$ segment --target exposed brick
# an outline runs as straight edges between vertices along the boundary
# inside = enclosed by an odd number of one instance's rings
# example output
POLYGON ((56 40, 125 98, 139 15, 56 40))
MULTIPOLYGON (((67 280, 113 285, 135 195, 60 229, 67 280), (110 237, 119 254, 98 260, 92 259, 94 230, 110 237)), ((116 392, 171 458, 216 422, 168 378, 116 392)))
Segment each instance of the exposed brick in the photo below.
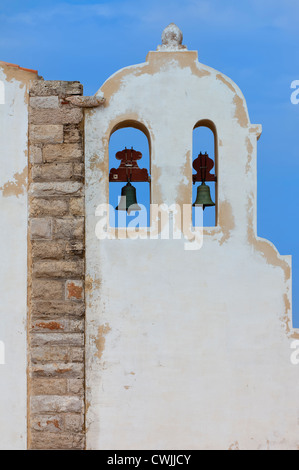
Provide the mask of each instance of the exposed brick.
POLYGON ((70 280, 66 282, 65 289, 65 298, 68 300, 83 300, 84 298, 84 286, 82 281, 74 280, 70 280))
POLYGON ((52 196, 56 197, 66 195, 71 195, 82 196, 83 192, 83 187, 82 183, 78 182, 73 182, 67 181, 65 182, 57 182, 31 183, 29 191, 29 195, 39 197, 52 197, 52 196))
POLYGON ((63 318, 57 318, 54 320, 37 319, 32 322, 31 329, 33 331, 42 332, 40 331, 47 332, 52 332, 57 331, 55 332, 78 333, 84 333, 84 320, 74 320, 63 318))
POLYGON ((83 157, 83 150, 81 145, 77 143, 63 143, 65 144, 50 145, 46 145, 43 150, 43 156, 44 162, 48 163, 55 162, 63 162, 82 161, 83 157))
POLYGON ((73 165, 70 163, 49 163, 47 164, 39 165, 35 165, 32 169, 32 181, 45 181, 68 180, 74 176, 73 165))
POLYGON ((82 163, 74 163, 73 166, 73 178, 79 180, 83 180, 84 176, 84 164, 82 163))
POLYGON ((48 345, 53 346, 57 345, 62 346, 84 346, 84 335, 80 333, 34 333, 31 338, 31 346, 44 346, 48 345))
POLYGON ((49 300, 54 299, 58 300, 62 300, 64 296, 64 282, 56 280, 48 280, 32 279, 32 299, 49 300))
POLYGON ((37 364, 50 362, 52 364, 54 360, 57 363, 68 363, 70 360, 69 355, 69 351, 68 347, 59 347, 47 346, 37 347, 32 344, 31 347, 31 353, 30 357, 33 364, 37 363, 37 364))
POLYGON ((76 197, 78 198, 70 198, 69 204, 69 208, 70 212, 73 216, 84 216, 85 205, 85 201, 84 198, 76 197))
POLYGON ((34 218, 30 220, 30 229, 31 239, 50 239, 52 236, 52 223, 51 219, 45 218, 34 218))
POLYGON ((35 450, 83 450, 85 445, 85 438, 83 434, 75 433, 76 434, 68 433, 50 433, 33 431, 31 437, 31 442, 30 449, 35 450))
POLYGON ((30 96, 51 96, 51 95, 64 97, 68 95, 82 95, 83 91, 83 87, 81 83, 77 81, 47 81, 39 80, 34 82, 30 90, 30 96))
POLYGON ((41 96, 43 97, 31 97, 30 100, 30 106, 35 109, 53 109, 58 108, 59 104, 59 100, 58 96, 51 96, 45 97, 41 96))
POLYGON ((84 429, 84 315, 85 310, 83 285, 84 273, 84 186, 84 164, 83 137, 84 127, 82 110, 65 101, 65 97, 73 95, 82 95, 83 89, 79 82, 45 81, 40 79, 34 82, 30 89, 29 128, 31 179, 29 194, 30 215, 31 219, 29 228, 31 240, 30 261, 32 269, 31 282, 30 316, 29 385, 31 404, 29 416, 31 432, 30 437, 30 449, 83 449, 85 444, 84 429))
POLYGON ((32 377, 57 377, 64 378, 83 379, 84 375, 84 368, 83 364, 77 363, 56 363, 46 364, 41 363, 37 364, 31 364, 31 373, 32 377))
POLYGON ((54 396, 36 396, 32 397, 30 401, 32 413, 51 412, 55 413, 60 412, 82 412, 83 403, 82 398, 71 396, 54 396))
POLYGON ((35 125, 31 124, 29 127, 29 140, 31 144, 35 144, 39 143, 42 144, 49 143, 47 144, 62 143, 63 141, 63 125, 35 125))
POLYGON ((81 108, 77 108, 63 107, 64 108, 50 109, 33 109, 29 116, 29 124, 43 124, 47 125, 67 124, 77 124, 81 122, 83 118, 83 112, 81 108))
POLYGON ((65 429, 70 431, 77 432, 82 432, 84 427, 84 420, 83 415, 79 414, 72 414, 68 413, 64 415, 64 421, 65 429))
POLYGON ((51 378, 31 378, 30 383, 31 395, 66 395, 68 392, 68 380, 72 380, 71 379, 51 378))
MULTIPOLYGON (((59 259, 63 258, 66 254, 66 243, 64 240, 46 241, 37 241, 32 241, 32 257, 35 259, 39 258, 46 259, 59 259)), ((37 215, 37 212, 34 213, 37 215)))
POLYGON ((56 240, 46 240, 48 241, 40 240, 32 240, 32 257, 35 259, 39 258, 44 259, 58 259, 76 256, 81 256, 84 252, 84 245, 82 241, 67 240, 60 239, 56 240))
POLYGON ((75 125, 71 124, 72 125, 65 125, 64 128, 64 142, 67 143, 81 143, 82 141, 82 131, 77 127, 79 126, 75 125))
POLYGON ((33 301, 31 308, 33 318, 55 318, 62 315, 76 317, 80 317, 84 314, 85 308, 84 303, 65 301, 33 301))
POLYGON ((75 261, 69 260, 38 260, 33 263, 33 274, 37 277, 42 277, 49 278, 53 277, 56 278, 60 278, 83 277, 84 272, 83 269, 83 260, 79 259, 75 261))
POLYGON ((73 379, 71 378, 67 380, 67 386, 68 394, 72 394, 79 395, 84 393, 84 380, 80 379, 73 379))
MULTIPOLYGON (((30 210, 29 212, 31 217, 50 216, 56 217, 63 216, 67 214, 69 209, 69 203, 67 199, 48 199, 36 198, 32 197, 30 200, 30 210)), ((77 198, 72 198, 75 199, 77 198)))
POLYGON ((83 239, 84 235, 84 219, 82 216, 81 218, 71 219, 63 218, 65 219, 55 219, 53 226, 53 238, 56 239, 66 238, 75 239, 83 239))
POLYGON ((29 148, 29 159, 30 163, 34 164, 38 164, 42 163, 42 151, 41 147, 33 145, 30 145, 29 148))
MULTIPOLYGON (((52 432, 56 433, 64 430, 64 424, 65 420, 64 415, 36 415, 32 416, 31 425, 31 429, 38 431, 52 432)), ((69 430, 75 430, 76 419, 68 418, 68 426, 67 426, 69 430), (70 424, 74 423, 73 429, 69 424, 70 421, 70 424)), ((71 415, 66 416, 79 416, 77 415, 69 414, 71 415)), ((80 429, 77 428, 79 432, 80 429)))
POLYGON ((83 347, 70 347, 69 350, 68 355, 69 353, 69 362, 71 362, 76 363, 76 362, 80 363, 84 363, 85 352, 83 347))
POLYGON ((77 256, 81 255, 85 252, 85 248, 84 243, 83 243, 80 241, 71 240, 66 246, 66 251, 68 254, 79 255, 77 256))
POLYGON ((84 358, 84 352, 83 347, 56 346, 51 345, 41 346, 31 346, 31 359, 32 363, 44 363, 51 362, 60 363, 58 362, 66 363, 70 363, 83 362, 84 358))

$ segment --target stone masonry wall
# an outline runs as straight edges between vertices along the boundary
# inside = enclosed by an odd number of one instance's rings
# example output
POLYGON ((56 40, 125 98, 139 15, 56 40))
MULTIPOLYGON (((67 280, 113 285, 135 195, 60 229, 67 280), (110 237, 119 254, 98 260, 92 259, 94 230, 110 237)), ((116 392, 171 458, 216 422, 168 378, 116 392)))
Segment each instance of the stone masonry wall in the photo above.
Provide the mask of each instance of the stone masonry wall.
POLYGON ((64 100, 67 96, 83 94, 82 85, 78 82, 45 81, 37 80, 30 90, 29 129, 29 319, 28 323, 29 327, 28 416, 28 448, 33 449, 85 449, 84 427, 84 284, 84 190, 83 111, 64 100))

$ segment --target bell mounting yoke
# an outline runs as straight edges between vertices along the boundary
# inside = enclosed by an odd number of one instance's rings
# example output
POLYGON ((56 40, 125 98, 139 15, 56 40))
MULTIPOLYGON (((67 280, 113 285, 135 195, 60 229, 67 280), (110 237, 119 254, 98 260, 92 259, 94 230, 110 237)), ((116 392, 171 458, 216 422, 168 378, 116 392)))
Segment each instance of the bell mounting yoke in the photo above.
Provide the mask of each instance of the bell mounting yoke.
POLYGON ((206 182, 204 181, 212 182, 216 182, 217 178, 215 174, 210 174, 210 172, 213 168, 214 166, 214 161, 210 158, 209 157, 207 153, 204 154, 200 153, 193 163, 193 167, 196 171, 197 173, 192 175, 193 183, 194 184, 197 182, 206 182))
POLYGON ((116 153, 115 158, 122 161, 117 169, 113 168, 110 171, 109 178, 109 182, 150 182, 150 177, 146 168, 140 169, 136 160, 140 160, 142 157, 142 153, 133 149, 133 147, 130 149, 125 148, 125 149, 116 153))

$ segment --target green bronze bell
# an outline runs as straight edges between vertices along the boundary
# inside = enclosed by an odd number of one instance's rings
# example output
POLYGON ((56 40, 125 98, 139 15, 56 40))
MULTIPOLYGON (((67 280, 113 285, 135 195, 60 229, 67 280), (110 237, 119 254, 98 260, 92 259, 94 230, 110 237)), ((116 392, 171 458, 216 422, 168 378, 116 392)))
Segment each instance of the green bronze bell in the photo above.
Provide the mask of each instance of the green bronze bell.
POLYGON ((118 210, 127 211, 130 216, 130 212, 136 211, 140 211, 141 209, 137 202, 136 193, 136 189, 128 180, 128 183, 122 188, 121 193, 121 198, 118 205, 115 210, 118 210))
POLYGON ((192 206, 203 205, 203 210, 208 206, 215 206, 215 204, 212 200, 210 192, 210 187, 205 184, 205 182, 201 182, 203 183, 197 188, 197 195, 196 200, 192 206))

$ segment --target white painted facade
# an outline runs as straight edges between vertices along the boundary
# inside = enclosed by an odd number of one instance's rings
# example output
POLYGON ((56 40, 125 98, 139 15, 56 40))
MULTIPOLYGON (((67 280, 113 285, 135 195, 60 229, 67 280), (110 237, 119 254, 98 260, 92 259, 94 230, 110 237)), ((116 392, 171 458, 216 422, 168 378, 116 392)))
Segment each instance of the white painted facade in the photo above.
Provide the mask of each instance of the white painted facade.
POLYGON ((28 84, 30 80, 36 78, 36 74, 5 63, 0 62, 0 129, 1 150, 0 155, 0 209, 1 217, 0 240, 0 257, 1 261, 0 280, 0 331, 1 353, 5 352, 5 357, 1 354, 0 363, 0 450, 12 450, 27 449, 27 386, 26 381, 27 363, 27 207, 28 139, 27 135, 28 125, 28 84))
POLYGON ((104 107, 86 111, 85 131, 86 153, 86 299, 87 449, 295 449, 299 447, 299 367, 291 364, 292 342, 299 337, 291 326, 291 256, 281 256, 270 242, 256 236, 257 177, 256 173, 257 143, 262 127, 250 123, 246 103, 241 91, 228 77, 198 62, 197 52, 171 46, 149 53, 145 63, 120 70, 106 81, 98 92, 107 99, 104 107), (204 230, 203 247, 191 251, 185 250, 185 240, 131 239, 120 229, 123 239, 97 239, 95 232, 99 217, 95 215, 98 204, 109 203, 108 162, 108 146, 111 133, 120 127, 131 126, 147 129, 151 151, 151 203, 192 204, 192 143, 192 132, 197 123, 207 121, 216 128, 216 151, 218 183, 218 207, 217 226, 204 230))

